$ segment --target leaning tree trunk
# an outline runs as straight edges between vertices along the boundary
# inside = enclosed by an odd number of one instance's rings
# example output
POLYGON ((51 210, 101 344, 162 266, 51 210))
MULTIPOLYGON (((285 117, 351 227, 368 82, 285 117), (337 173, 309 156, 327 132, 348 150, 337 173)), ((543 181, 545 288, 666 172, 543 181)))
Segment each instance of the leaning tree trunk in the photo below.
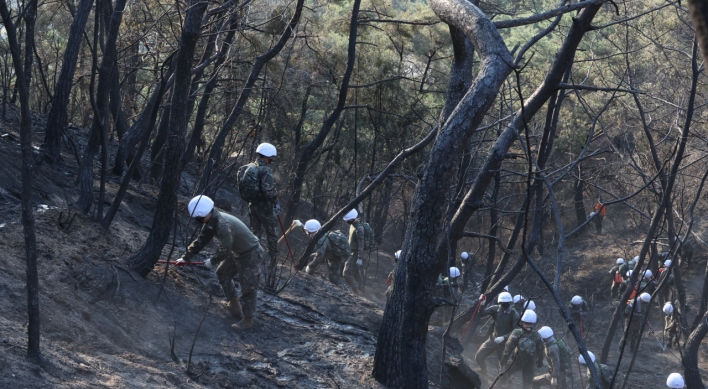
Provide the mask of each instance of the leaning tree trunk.
POLYGON ((686 344, 686 352, 683 354, 682 363, 684 367, 684 375, 687 387, 693 389, 706 389, 701 378, 700 371, 698 367, 698 354, 699 348, 708 331, 708 312, 702 316, 700 323, 690 335, 686 344))
POLYGON ((207 2, 203 0, 191 0, 183 26, 179 49, 174 62, 175 72, 175 79, 172 96, 169 123, 170 133, 167 140, 165 152, 165 166, 151 231, 146 241, 141 248, 131 259, 133 269, 144 278, 152 270, 159 257, 164 246, 168 240, 171 228, 174 222, 174 217, 177 201, 177 193, 179 186, 182 169, 181 159, 184 152, 188 117, 187 107, 189 102, 189 92, 191 81, 191 68, 197 42, 200 36, 201 20, 207 8, 207 2))
POLYGON ((18 41, 16 28, 13 22, 5 0, 0 0, 0 13, 2 17, 12 57, 16 75, 16 84, 19 93, 21 114, 20 121, 20 136, 22 159, 22 192, 21 201, 23 232, 25 244, 26 262, 28 317, 28 358, 38 362, 40 353, 40 324, 39 297, 35 224, 32 205, 32 178, 33 156, 31 124, 31 114, 29 104, 29 96, 28 79, 25 75, 18 41))
POLYGON ((52 105, 47 122, 44 141, 42 146, 45 158, 48 162, 52 163, 58 159, 60 155, 61 145, 61 138, 64 127, 67 121, 67 109, 70 94, 73 84, 73 79, 81 44, 83 38, 82 34, 92 7, 94 0, 81 0, 71 26, 69 37, 63 58, 61 72, 56 84, 54 94, 52 100, 52 105))
MULTIPOLYGON (((82 161, 80 175, 80 196, 76 205, 86 215, 89 211, 94 201, 93 188, 93 166, 95 154, 104 124, 108 120, 104 120, 109 114, 109 98, 111 73, 116 62, 117 52, 117 40, 126 0, 117 0, 110 19, 110 24, 105 46, 104 52, 99 71, 98 84, 96 96, 96 114, 92 124, 88 142, 82 161)), ((107 165, 101 168, 106 169, 107 165)))

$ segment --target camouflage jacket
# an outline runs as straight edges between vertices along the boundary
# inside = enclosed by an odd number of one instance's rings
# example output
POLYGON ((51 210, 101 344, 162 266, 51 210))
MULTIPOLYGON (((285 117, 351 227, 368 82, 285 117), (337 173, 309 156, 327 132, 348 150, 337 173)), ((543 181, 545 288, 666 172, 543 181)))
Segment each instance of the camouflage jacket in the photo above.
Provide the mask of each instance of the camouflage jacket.
POLYGON ((250 230, 246 225, 237 218, 227 213, 213 209, 211 217, 207 223, 203 224, 199 236, 188 246, 187 251, 184 256, 185 261, 190 259, 208 245, 215 236, 219 239, 220 244, 216 254, 213 258, 213 263, 218 263, 230 256, 232 252, 238 256, 248 252, 255 248, 259 244, 259 240, 250 230))
POLYGON ((265 199, 264 201, 270 201, 274 205, 278 203, 278 200, 276 194, 275 180, 272 171, 265 161, 258 157, 253 164, 258 168, 258 177, 260 177, 260 188, 261 192, 265 199))
POLYGON ((486 316, 491 315, 494 319, 494 324, 491 328, 490 335, 492 338, 509 335, 513 330, 520 317, 517 311, 511 306, 508 311, 504 312, 501 305, 491 305, 483 310, 481 315, 486 316))
POLYGON ((361 220, 357 219, 354 223, 350 224, 349 237, 349 242, 352 252, 356 252, 360 256, 364 253, 365 239, 365 231, 363 226, 361 220))
POLYGON ((561 371, 571 371, 571 363, 570 359, 571 351, 565 343, 561 340, 557 340, 552 337, 550 339, 544 342, 545 346, 545 355, 547 363, 549 367, 549 373, 557 380, 559 379, 561 371))
POLYGON ((527 332, 521 328, 517 328, 512 331, 505 345, 504 351, 500 363, 501 366, 505 366, 511 357, 512 358, 518 349, 517 361, 524 364, 535 363, 538 367, 542 367, 543 361, 541 357, 544 351, 544 347, 540 336, 537 331, 527 332))

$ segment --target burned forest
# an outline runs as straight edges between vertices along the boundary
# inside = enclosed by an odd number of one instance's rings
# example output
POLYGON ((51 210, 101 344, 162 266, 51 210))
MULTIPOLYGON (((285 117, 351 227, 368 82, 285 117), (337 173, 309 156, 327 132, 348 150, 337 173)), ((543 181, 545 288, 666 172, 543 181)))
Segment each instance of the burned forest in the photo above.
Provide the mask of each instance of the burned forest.
POLYGON ((708 171, 708 6, 700 0, 623 0, 425 0, 271 1, 251 0, 0 0, 0 323, 0 388, 229 388, 556 389, 705 388, 708 381, 708 171))

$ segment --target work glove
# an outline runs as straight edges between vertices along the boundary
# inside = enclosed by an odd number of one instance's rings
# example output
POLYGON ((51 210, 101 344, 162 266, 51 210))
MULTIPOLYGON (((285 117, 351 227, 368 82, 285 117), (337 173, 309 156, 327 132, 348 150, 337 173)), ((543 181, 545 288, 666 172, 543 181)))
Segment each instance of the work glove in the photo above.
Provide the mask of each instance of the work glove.
POLYGON ((499 344, 503 343, 505 339, 504 336, 502 336, 495 338, 494 341, 496 344, 499 344))
POLYGON ((297 227, 302 227, 302 222, 296 219, 296 220, 293 221, 293 224, 297 227))
POLYGON ((275 216, 279 215, 281 208, 279 203, 276 203, 273 208, 274 214, 275 216))
POLYGON ((185 259, 184 257, 185 256, 181 257, 176 261, 175 266, 184 266, 188 263, 185 259))
POLYGON ((306 266, 305 271, 308 275, 312 275, 312 273, 313 273, 311 268, 308 266, 310 265, 306 266))
POLYGON ((204 266, 208 268, 208 269, 212 269, 214 266, 214 264, 212 262, 212 258, 207 258, 204 263, 204 266))
POLYGON ((480 294, 479 300, 478 300, 482 306, 486 304, 486 299, 487 299, 485 294, 480 294))
POLYGON ((363 264, 363 263, 362 259, 358 259, 356 262, 357 267, 358 266, 362 266, 363 264))
POLYGON ((555 378, 551 378, 551 379, 550 383, 551 387, 558 387, 558 382, 555 378))

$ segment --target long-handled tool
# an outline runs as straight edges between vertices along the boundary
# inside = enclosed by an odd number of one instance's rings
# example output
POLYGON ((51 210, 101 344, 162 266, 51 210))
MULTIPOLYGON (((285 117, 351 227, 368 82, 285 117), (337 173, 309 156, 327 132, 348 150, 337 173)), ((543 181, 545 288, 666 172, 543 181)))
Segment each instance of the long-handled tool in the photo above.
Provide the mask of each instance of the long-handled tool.
MULTIPOLYGON (((172 265, 180 267, 190 265, 203 265, 206 263, 202 261, 201 262, 197 262, 191 261, 193 262, 181 261, 183 262, 175 261, 169 261, 169 264, 172 265)), ((157 263, 168 263, 168 261, 166 260, 158 260, 157 263)))
POLYGON ((647 319, 646 323, 649 329, 651 334, 655 337, 655 339, 658 343, 663 352, 664 351, 666 350, 666 346, 660 341, 659 341, 658 337, 655 332, 652 328, 651 325, 647 319))
POLYGON ((477 304, 469 321, 468 322, 466 327, 460 338, 460 343, 462 343, 474 319, 480 308, 483 301, 484 300, 480 300, 477 304))

